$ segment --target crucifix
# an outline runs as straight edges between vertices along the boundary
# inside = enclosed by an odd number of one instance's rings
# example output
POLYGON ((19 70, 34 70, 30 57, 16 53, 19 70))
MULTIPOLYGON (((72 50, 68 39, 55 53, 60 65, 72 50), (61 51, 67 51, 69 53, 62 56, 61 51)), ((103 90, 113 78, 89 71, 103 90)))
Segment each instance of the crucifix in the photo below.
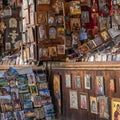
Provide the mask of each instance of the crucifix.
POLYGON ((19 34, 15 32, 17 31, 15 30, 13 30, 9 35, 8 37, 11 37, 12 41, 10 42, 15 43, 15 41, 17 37, 19 34))

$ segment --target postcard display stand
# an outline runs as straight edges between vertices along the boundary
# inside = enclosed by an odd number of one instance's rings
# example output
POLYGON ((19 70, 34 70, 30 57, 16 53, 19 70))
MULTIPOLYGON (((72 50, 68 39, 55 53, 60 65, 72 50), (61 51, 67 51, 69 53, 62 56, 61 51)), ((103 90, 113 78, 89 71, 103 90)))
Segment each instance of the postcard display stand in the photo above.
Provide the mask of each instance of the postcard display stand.
POLYGON ((120 62, 85 62, 81 63, 61 63, 60 65, 52 67, 54 75, 59 75, 61 79, 61 83, 62 87, 61 91, 62 105, 62 110, 60 111, 64 111, 62 114, 63 117, 62 120, 111 120, 115 120, 115 117, 118 117, 116 110, 120 105, 120 77, 120 62))
POLYGON ((10 69, 5 72, 6 71, 0 71, 0 120, 54 120, 54 106, 53 106, 50 94, 50 90, 48 88, 48 84, 47 80, 46 75, 44 72, 40 73, 39 72, 35 74, 32 70, 31 68, 26 68, 17 70, 13 68, 8 68, 10 69))
POLYGON ((23 49, 22 54, 24 63, 29 64, 31 62, 32 62, 36 61, 37 57, 37 48, 36 43, 37 45, 36 38, 36 31, 35 16, 35 7, 36 9, 35 4, 36 6, 35 1, 31 0, 24 0, 26 1, 22 1, 21 12, 22 21, 21 24, 22 28, 21 26, 22 38, 23 47, 22 51, 23 49))

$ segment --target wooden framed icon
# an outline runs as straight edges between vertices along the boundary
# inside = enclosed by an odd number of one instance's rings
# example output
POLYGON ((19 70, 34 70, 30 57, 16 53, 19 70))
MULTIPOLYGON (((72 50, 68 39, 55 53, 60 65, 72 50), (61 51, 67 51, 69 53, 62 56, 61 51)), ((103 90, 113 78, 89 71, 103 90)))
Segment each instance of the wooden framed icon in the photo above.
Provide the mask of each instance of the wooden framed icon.
POLYGON ((37 14, 37 24, 40 25, 46 25, 47 23, 47 12, 45 11, 38 11, 37 14))
POLYGON ((98 114, 98 109, 97 102, 97 98, 95 97, 90 96, 90 107, 91 113, 98 114))
POLYGON ((96 94, 99 95, 104 95, 104 80, 103 76, 96 76, 96 94))
POLYGON ((100 35, 103 41, 105 42, 111 39, 111 37, 108 32, 107 30, 104 30, 100 32, 100 35))
POLYGON ((80 108, 83 109, 88 110, 89 109, 88 100, 88 94, 86 93, 80 93, 80 108))
POLYGON ((116 120, 114 119, 118 120, 117 119, 119 120, 120 116, 119 114, 120 104, 120 99, 118 98, 112 98, 111 103, 111 120, 116 120))
POLYGON ((71 90, 69 91, 70 99, 70 108, 73 109, 78 109, 78 100, 77 91, 73 90, 71 90))
POLYGON ((58 56, 59 55, 63 54, 64 56, 65 52, 65 45, 57 45, 58 52, 58 56))
POLYGON ((89 89, 90 91, 91 87, 91 75, 89 74, 85 74, 84 77, 84 81, 85 89, 89 89))
POLYGON ((66 88, 71 88, 71 74, 65 74, 65 84, 66 88))

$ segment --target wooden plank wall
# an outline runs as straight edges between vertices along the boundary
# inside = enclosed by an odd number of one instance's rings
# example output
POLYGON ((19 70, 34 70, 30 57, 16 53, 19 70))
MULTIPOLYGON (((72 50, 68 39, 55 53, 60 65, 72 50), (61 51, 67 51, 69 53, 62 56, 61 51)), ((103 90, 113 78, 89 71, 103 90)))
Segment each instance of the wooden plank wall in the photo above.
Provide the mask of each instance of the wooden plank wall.
MULTIPOLYGON (((90 106, 90 96, 98 97, 97 96, 95 92, 95 77, 101 75, 99 76, 104 76, 105 95, 109 97, 109 114, 111 114, 111 98, 120 98, 120 80, 119 82, 120 74, 120 69, 118 69, 120 66, 116 67, 110 68, 109 67, 109 64, 107 67, 103 68, 103 65, 99 71, 97 68, 93 70, 92 66, 91 64, 91 69, 87 70, 87 68, 85 68, 85 70, 81 68, 79 69, 74 68, 74 64, 72 69, 72 67, 67 69, 67 68, 64 67, 63 70, 61 67, 60 69, 54 68, 53 73, 54 74, 59 74, 61 77, 62 90, 61 88, 62 96, 62 116, 63 116, 62 120, 106 120, 104 119, 100 119, 99 116, 99 115, 94 114, 90 112, 90 108, 88 111, 80 108, 80 99, 79 94, 80 92, 87 93, 88 93, 88 102, 90 106), (69 91, 71 90, 77 90, 78 96, 78 103, 79 107, 78 110, 72 109, 70 109, 69 91), (84 84, 84 75, 86 74, 91 74, 92 78, 92 89, 90 90, 85 89, 84 84), (70 88, 66 88, 65 85, 65 74, 67 73, 72 75, 72 87, 70 88), (74 77, 75 75, 79 75, 81 76, 82 84, 82 88, 78 89, 75 89, 75 81, 74 77), (111 93, 109 89, 109 82, 111 78, 113 78, 115 79, 115 83, 116 89, 115 93, 111 93), (108 71, 106 68, 109 68, 108 71)), ((111 120, 111 115, 110 118, 109 120, 111 120)), ((70 66, 72 64, 71 62, 70 66)), ((99 67, 99 64, 98 65, 99 67)))

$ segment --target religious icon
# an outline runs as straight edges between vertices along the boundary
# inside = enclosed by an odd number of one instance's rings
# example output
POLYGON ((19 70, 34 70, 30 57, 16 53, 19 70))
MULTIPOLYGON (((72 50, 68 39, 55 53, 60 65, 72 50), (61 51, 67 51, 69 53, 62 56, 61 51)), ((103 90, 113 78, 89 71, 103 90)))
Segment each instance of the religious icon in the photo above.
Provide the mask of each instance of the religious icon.
POLYGON ((103 76, 96 76, 96 94, 100 95, 104 95, 104 80, 103 76))
POLYGON ((88 95, 85 93, 80 93, 80 108, 88 110, 88 95))
POLYGON ((14 18, 10 18, 9 21, 9 27, 12 28, 17 28, 17 20, 14 18))
POLYGON ((50 27, 49 30, 49 39, 55 39, 57 34, 56 28, 54 27, 50 27))
POLYGON ((91 75, 89 74, 85 74, 84 79, 85 89, 91 89, 91 75))
POLYGON ((97 114, 98 113, 97 102, 97 98, 95 97, 90 96, 90 103, 91 113, 97 114))
POLYGON ((73 90, 70 90, 69 94, 70 96, 70 108, 73 109, 78 109, 78 102, 77 91, 73 90))

